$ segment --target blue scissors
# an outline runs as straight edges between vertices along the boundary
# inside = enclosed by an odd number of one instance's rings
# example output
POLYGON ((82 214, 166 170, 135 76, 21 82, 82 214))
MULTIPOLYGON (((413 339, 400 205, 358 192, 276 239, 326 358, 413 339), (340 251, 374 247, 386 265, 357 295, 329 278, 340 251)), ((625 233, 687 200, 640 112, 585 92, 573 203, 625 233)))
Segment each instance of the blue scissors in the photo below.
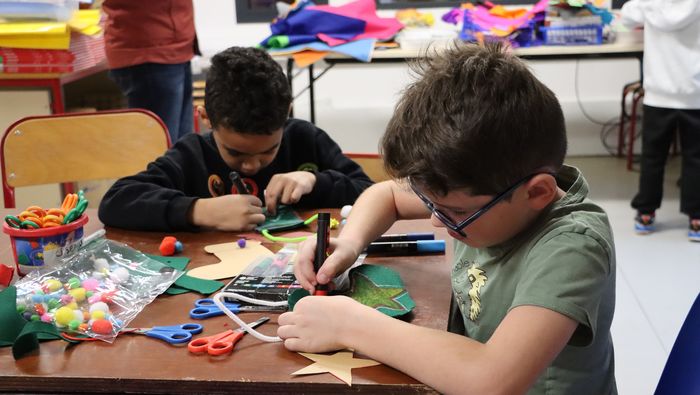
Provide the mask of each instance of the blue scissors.
POLYGON ((171 344, 179 344, 189 342, 194 334, 202 333, 203 325, 192 323, 187 323, 185 324, 170 326, 157 326, 149 328, 126 328, 119 332, 122 333, 131 333, 140 334, 166 341, 171 344))
MULTIPOLYGON (((212 298, 203 298, 195 301, 195 308, 190 311, 190 318, 197 319, 204 319, 225 314, 214 302, 212 298)), ((225 302, 224 306, 229 309, 232 313, 236 314, 240 312, 261 311, 273 311, 280 310, 279 308, 264 306, 255 306, 241 305, 237 303, 231 303, 225 302)))

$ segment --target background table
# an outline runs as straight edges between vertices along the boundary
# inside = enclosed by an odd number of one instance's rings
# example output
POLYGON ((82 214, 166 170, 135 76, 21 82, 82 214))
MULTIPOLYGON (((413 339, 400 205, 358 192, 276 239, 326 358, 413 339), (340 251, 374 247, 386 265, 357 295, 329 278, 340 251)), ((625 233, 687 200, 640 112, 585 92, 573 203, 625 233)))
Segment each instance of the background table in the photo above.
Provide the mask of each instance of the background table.
MULTIPOLYGON (((635 42, 614 42, 597 45, 559 46, 537 46, 522 48, 517 48, 513 50, 516 55, 524 59, 537 60, 550 60, 603 58, 607 59, 614 58, 636 58, 639 62, 641 77, 642 75, 643 43, 635 42)), ((309 85, 300 92, 296 93, 296 97, 308 88, 309 94, 310 121, 315 124, 315 96, 314 83, 336 64, 368 64, 347 56, 331 52, 324 60, 328 65, 317 76, 314 71, 314 65, 307 66, 309 85)), ((375 49, 370 63, 400 63, 423 57, 430 53, 424 50, 412 49, 394 48, 390 49, 375 49)), ((294 62, 291 56, 276 56, 277 59, 286 60, 287 66, 287 76, 291 87, 293 85, 294 71, 294 62)), ((434 48, 439 51, 442 47, 438 46, 434 48)))
MULTIPOLYGON (((8 346, 0 349, 0 392, 64 392, 71 393, 104 392, 185 393, 251 393, 262 394, 274 392, 295 393, 433 393, 432 389, 385 365, 353 370, 352 388, 329 374, 290 376, 292 372, 314 363, 299 354, 287 351, 281 343, 263 343, 249 335, 245 336, 230 355, 218 357, 190 354, 185 347, 176 347, 146 336, 120 335, 112 345, 104 342, 86 342, 72 346, 62 341, 43 342, 38 351, 15 361, 8 346)), ((383 264, 399 272, 417 306, 409 319, 413 324, 445 330, 451 293, 448 260, 452 250, 452 242, 443 230, 433 228, 428 220, 397 222, 391 232, 434 231, 438 239, 448 240, 448 256, 443 255, 367 258, 366 263, 383 264)), ((161 295, 138 315, 130 325, 144 327, 190 322, 198 322, 204 325, 204 331, 200 336, 214 334, 237 325, 225 316, 199 321, 189 318, 188 313, 199 294, 188 293, 174 296, 161 295)), ((188 268, 217 263, 218 259, 203 250, 203 246, 237 240, 236 234, 219 232, 173 233, 184 245, 183 255, 192 258, 188 268)), ((156 253, 159 244, 165 234, 157 232, 138 232, 107 228, 106 238, 123 242, 146 253, 156 253)), ((264 315, 270 316, 271 320, 257 329, 264 334, 276 335, 277 313, 241 313, 241 317, 248 323, 264 315)), ((0 262, 12 263, 9 239, 4 233, 0 239, 0 262)), ((90 218, 85 230, 89 234, 102 227, 97 218, 96 210, 92 209, 87 211, 90 218)), ((17 211, 4 209, 3 216, 17 211)), ((331 210, 334 217, 339 217, 338 210, 331 210)), ((282 245, 268 245, 273 250, 282 245)))

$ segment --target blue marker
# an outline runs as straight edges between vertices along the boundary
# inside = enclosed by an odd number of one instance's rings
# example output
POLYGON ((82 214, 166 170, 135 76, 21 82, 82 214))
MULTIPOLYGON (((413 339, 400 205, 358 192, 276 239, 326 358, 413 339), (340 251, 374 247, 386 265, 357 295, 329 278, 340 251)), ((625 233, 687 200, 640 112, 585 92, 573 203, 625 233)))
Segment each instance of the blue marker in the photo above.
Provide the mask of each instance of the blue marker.
POLYGON ((397 242, 406 241, 429 240, 435 240, 435 235, 431 232, 420 232, 418 233, 392 234, 383 235, 378 238, 373 242, 397 242))
POLYGON ((445 240, 417 240, 415 241, 389 242, 376 242, 370 243, 366 249, 367 254, 398 255, 411 255, 428 254, 445 252, 445 240))

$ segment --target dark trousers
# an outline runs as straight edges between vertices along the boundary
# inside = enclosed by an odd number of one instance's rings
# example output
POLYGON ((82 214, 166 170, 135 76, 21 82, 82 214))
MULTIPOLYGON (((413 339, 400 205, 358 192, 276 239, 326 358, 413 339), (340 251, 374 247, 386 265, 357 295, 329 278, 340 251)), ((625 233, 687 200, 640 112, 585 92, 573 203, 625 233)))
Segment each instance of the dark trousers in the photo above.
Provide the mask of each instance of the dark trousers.
POLYGON ((147 109, 158 115, 166 125, 173 143, 186 134, 192 132, 193 128, 192 79, 190 62, 176 64, 164 64, 148 63, 110 70, 110 77, 115 81, 127 98, 129 107, 147 109))
POLYGON ((688 110, 661 108, 644 105, 641 168, 639 187, 639 191, 632 201, 632 207, 643 213, 649 213, 659 208, 662 200, 664 172, 669 150, 676 131, 679 130, 682 159, 680 211, 688 215, 692 218, 700 218, 700 110, 688 110))

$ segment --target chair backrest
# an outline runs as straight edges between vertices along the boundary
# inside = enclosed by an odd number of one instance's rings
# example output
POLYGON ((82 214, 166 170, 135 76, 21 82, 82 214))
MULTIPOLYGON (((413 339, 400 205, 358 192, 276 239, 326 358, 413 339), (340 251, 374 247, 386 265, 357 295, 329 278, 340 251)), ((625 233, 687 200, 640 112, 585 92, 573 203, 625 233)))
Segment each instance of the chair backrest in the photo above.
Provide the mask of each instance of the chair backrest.
POLYGON ((146 168, 147 164, 163 154, 171 144, 167 128, 157 116, 149 111, 132 109, 125 110, 62 114, 22 118, 7 129, 0 143, 3 190, 6 208, 14 208, 14 188, 33 185, 63 183, 102 179, 112 179, 134 174, 146 168))
POLYGON ((381 156, 377 154, 367 153, 343 153, 349 158, 356 162, 370 178, 375 182, 385 181, 390 179, 384 168, 383 160, 381 156))
POLYGON ((670 353, 654 395, 669 395, 700 394, 700 293, 692 306, 681 328, 670 353))

